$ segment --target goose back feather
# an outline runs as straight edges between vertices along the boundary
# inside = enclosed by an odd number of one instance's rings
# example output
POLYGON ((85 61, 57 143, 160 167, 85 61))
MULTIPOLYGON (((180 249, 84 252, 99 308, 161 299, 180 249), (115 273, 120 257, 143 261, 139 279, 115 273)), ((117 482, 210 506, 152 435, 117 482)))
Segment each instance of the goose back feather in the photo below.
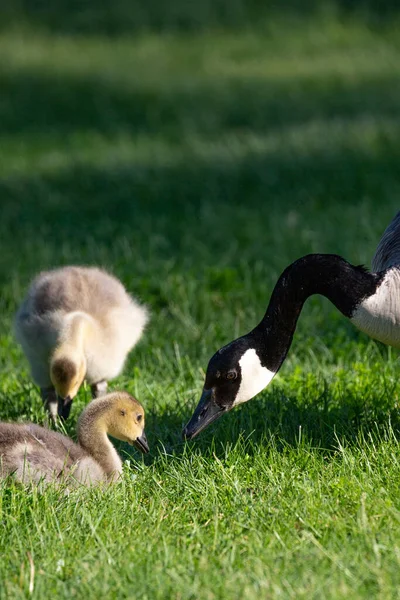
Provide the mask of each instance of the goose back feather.
POLYGON ((399 211, 386 229, 378 245, 372 261, 372 270, 375 272, 379 272, 394 266, 400 266, 400 211, 399 211))

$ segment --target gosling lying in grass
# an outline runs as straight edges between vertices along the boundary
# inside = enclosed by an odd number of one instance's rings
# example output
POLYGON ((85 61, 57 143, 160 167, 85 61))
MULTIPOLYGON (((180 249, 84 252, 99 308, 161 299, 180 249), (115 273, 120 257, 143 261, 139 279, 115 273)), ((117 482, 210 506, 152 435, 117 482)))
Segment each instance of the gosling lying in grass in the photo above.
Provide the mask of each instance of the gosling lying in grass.
POLYGON ((76 482, 86 485, 91 485, 100 482, 114 482, 119 478, 122 471, 122 461, 109 439, 108 435, 136 446, 141 451, 147 453, 149 449, 144 430, 145 423, 144 410, 140 403, 126 392, 113 392, 89 403, 80 416, 78 423, 78 443, 74 443, 71 439, 59 433, 31 423, 25 424, 0 422, 0 477, 12 475, 22 483, 76 482))
POLYGON ((93 397, 97 397, 106 393, 108 381, 121 373, 127 355, 141 337, 149 317, 146 308, 140 305, 128 294, 120 281, 103 270, 96 268, 69 266, 39 274, 32 283, 28 293, 17 313, 15 321, 15 334, 30 364, 33 379, 40 386, 42 397, 52 419, 56 421, 57 413, 65 419, 69 417, 72 401, 84 380, 91 384, 93 397))

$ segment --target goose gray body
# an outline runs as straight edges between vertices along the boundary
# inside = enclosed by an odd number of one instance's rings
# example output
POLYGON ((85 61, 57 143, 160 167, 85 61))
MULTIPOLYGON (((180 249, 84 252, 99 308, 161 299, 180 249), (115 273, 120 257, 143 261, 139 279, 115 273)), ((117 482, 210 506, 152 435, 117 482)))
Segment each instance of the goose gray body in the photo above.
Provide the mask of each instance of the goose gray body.
POLYGON ((400 211, 399 211, 384 232, 382 237, 378 245, 372 261, 372 272, 379 272, 390 268, 391 267, 400 267, 400 211))
POLYGON ((358 328, 373 338, 394 347, 400 347, 400 211, 385 231, 378 245, 372 262, 373 272, 368 272, 364 267, 352 265, 338 255, 314 254, 302 257, 287 267, 276 283, 266 313, 258 325, 251 331, 218 350, 209 361, 202 395, 199 403, 183 433, 185 438, 191 439, 211 423, 238 404, 248 401, 268 385, 284 361, 291 344, 298 319, 305 301, 315 293, 326 297, 358 328))
POLYGON ((372 261, 372 271, 384 274, 382 281, 374 293, 360 303, 351 318, 354 325, 374 339, 397 348, 400 348, 400 211, 385 230, 379 243, 372 261))

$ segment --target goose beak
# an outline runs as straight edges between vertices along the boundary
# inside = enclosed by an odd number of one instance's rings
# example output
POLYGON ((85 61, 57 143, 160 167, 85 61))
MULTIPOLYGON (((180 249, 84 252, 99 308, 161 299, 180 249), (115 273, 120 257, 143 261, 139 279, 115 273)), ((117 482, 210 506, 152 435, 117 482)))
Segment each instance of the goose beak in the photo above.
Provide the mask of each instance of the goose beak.
POLYGON ((149 447, 145 433, 143 432, 141 436, 136 439, 133 443, 135 447, 144 453, 148 453, 149 451, 149 447))
POLYGON ((209 425, 221 416, 227 409, 216 404, 212 396, 212 389, 203 389, 203 392, 199 402, 194 412, 192 417, 182 432, 183 439, 190 440, 196 436, 209 425))

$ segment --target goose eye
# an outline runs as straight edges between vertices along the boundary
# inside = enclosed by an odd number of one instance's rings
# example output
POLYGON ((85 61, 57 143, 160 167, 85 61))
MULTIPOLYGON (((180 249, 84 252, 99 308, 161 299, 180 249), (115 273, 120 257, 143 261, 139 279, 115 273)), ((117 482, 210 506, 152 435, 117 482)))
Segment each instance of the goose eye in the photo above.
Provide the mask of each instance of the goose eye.
POLYGON ((137 421, 140 422, 141 422, 143 417, 140 413, 137 417, 137 421))
POLYGON ((125 416, 126 415, 126 411, 124 410, 120 410, 120 412, 121 416, 125 416))
POLYGON ((230 380, 236 379, 236 377, 237 375, 235 371, 229 371, 226 376, 227 379, 230 380))

